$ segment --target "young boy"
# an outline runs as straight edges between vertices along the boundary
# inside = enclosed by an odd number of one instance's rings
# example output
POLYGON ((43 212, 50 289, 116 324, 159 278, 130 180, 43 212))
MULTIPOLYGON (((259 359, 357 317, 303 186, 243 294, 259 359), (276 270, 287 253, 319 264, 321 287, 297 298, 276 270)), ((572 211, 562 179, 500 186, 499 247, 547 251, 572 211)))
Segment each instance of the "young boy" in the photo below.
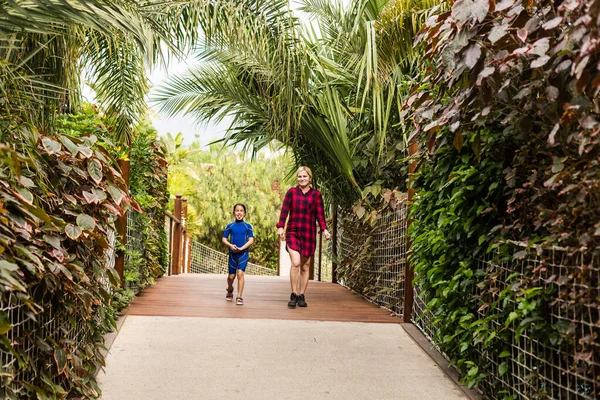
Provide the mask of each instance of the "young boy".
POLYGON ((234 222, 228 224, 223 234, 222 243, 226 245, 229 249, 229 254, 226 301, 233 301, 233 284, 236 274, 238 279, 238 285, 236 301, 237 306, 245 304, 242 297, 244 286, 244 272, 248 263, 249 255, 248 249, 254 242, 252 226, 244 221, 246 213, 246 206, 241 203, 237 203, 232 210, 235 218, 234 222))

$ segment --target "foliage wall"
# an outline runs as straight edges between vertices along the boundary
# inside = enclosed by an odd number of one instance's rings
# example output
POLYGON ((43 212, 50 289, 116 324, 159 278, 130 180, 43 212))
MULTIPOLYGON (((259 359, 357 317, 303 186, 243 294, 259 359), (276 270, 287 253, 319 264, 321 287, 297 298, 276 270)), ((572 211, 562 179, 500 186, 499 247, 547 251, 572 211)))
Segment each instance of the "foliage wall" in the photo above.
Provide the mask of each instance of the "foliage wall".
POLYGON ((130 250, 127 254, 124 275, 125 287, 134 287, 138 290, 154 283, 156 278, 163 274, 168 264, 168 241, 164 227, 165 213, 168 204, 166 146, 158 137, 157 131, 145 119, 133 128, 134 135, 130 146, 117 145, 113 141, 115 124, 112 119, 102 118, 95 107, 85 103, 80 112, 60 116, 57 120, 57 128, 61 131, 76 136, 93 133, 115 159, 128 159, 130 163, 129 195, 136 200, 134 212, 138 214, 135 219, 137 238, 140 242, 139 248, 130 250))
POLYGON ((164 214, 167 205, 164 148, 156 138, 156 132, 147 126, 140 126, 131 149, 132 161, 131 190, 135 198, 128 197, 115 159, 126 152, 110 142, 111 126, 100 118, 93 107, 85 107, 81 113, 60 116, 56 120, 57 134, 43 135, 34 130, 11 125, 0 133, 0 141, 2 149, 1 179, 2 183, 1 213, 0 282, 0 352, 2 363, 2 383, 0 391, 3 398, 29 398, 52 399, 76 396, 95 399, 100 393, 93 376, 103 364, 103 334, 116 328, 115 319, 119 310, 126 306, 132 295, 119 289, 118 278, 109 259, 115 254, 109 242, 116 232, 115 217, 131 205, 138 210, 143 206, 144 267, 138 269, 136 284, 141 287, 151 283, 163 272, 167 262, 164 214))
MULTIPOLYGON (((439 322, 439 331, 434 340, 464 373, 466 382, 475 384, 486 377, 486 361, 477 355, 474 347, 482 342, 493 357, 501 358, 504 353, 499 345, 501 336, 527 331, 544 344, 577 343, 577 348, 569 368, 593 368, 600 359, 597 328, 589 337, 576 328, 577 321, 599 322, 598 314, 589 315, 589 307, 600 306, 598 277, 591 263, 568 266, 565 277, 544 277, 544 258, 541 267, 531 266, 522 274, 515 274, 508 290, 489 294, 480 310, 474 308, 474 285, 484 285, 484 273, 473 260, 480 256, 492 239, 513 239, 530 243, 541 242, 546 249, 556 244, 588 255, 590 261, 600 253, 600 165, 598 94, 600 90, 599 49, 595 44, 599 40, 600 2, 587 0, 553 1, 517 1, 459 0, 451 3, 451 10, 431 16, 420 37, 431 65, 421 85, 408 100, 405 109, 416 125, 411 135, 420 145, 418 178, 416 183, 419 193, 415 206, 412 232, 418 283, 429 300, 428 306, 439 322), (545 317, 550 306, 558 303, 571 318, 571 325, 566 327, 549 324, 545 317), (498 304, 517 304, 501 316, 486 313, 498 304), (485 316, 476 318, 479 311, 485 316)), ((557 396, 542 389, 530 396, 557 396)), ((525 257, 526 251, 514 253, 516 259, 525 257)), ((500 376, 508 371, 500 369, 500 376)))
POLYGON ((167 174, 168 168, 166 159, 167 151, 165 144, 158 137, 157 131, 146 120, 134 128, 135 135, 132 141, 130 155, 130 194, 137 202, 142 212, 135 219, 136 224, 135 228, 142 244, 141 249, 136 250, 138 254, 134 255, 130 254, 125 265, 125 281, 139 289, 155 283, 155 279, 165 274, 169 259, 167 234, 165 230, 165 213, 168 207, 167 174))
POLYGON ((219 251, 225 251, 221 238, 226 225, 233 220, 233 205, 239 202, 244 203, 247 208, 246 221, 252 224, 256 242, 250 249, 250 262, 272 268, 277 268, 279 245, 275 227, 284 194, 294 181, 285 177, 291 163, 287 155, 274 154, 268 155, 260 154, 254 159, 243 159, 241 154, 215 146, 206 151, 199 148, 197 143, 188 148, 179 148, 171 153, 171 161, 169 165, 169 191, 173 194, 181 194, 188 199, 188 228, 197 240, 219 251))
POLYGON ((79 137, 65 134, 42 135, 32 128, 25 130, 12 127, 2 131, 1 200, 0 294, 3 306, 0 310, 0 350, 11 362, 2 366, 0 390, 3 398, 32 398, 49 399, 64 398, 69 395, 93 398, 100 394, 92 375, 103 365, 103 334, 115 328, 114 311, 111 305, 111 285, 118 285, 118 276, 107 265, 105 251, 109 246, 106 235, 114 226, 115 217, 127 206, 128 200, 123 181, 108 152, 98 142, 96 136, 84 134, 79 137), (44 327, 52 318, 51 328, 44 327))

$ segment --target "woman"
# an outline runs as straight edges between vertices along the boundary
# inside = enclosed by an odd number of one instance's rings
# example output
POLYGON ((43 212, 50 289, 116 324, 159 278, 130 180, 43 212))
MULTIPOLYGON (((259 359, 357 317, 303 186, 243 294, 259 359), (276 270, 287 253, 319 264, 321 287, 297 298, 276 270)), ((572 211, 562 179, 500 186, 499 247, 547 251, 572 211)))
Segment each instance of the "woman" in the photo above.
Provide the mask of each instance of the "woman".
POLYGON ((284 228, 287 218, 287 228, 285 232, 286 249, 290 256, 291 261, 290 280, 292 292, 288 304, 289 308, 306 307, 305 293, 309 279, 309 270, 310 260, 316 250, 316 221, 326 239, 331 238, 325 222, 323 202, 321 194, 318 190, 312 188, 310 184, 313 175, 310 168, 303 166, 298 169, 296 174, 298 186, 289 189, 285 196, 277 226, 280 239, 284 241, 284 228))

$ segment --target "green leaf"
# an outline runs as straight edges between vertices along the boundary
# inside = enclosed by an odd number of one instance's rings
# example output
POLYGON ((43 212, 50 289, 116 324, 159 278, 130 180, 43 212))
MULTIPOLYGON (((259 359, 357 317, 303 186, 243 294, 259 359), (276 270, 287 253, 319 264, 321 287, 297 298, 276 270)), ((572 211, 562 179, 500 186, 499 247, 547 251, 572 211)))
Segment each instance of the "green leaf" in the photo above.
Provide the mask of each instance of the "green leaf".
POLYGON ((509 357, 512 354, 509 351, 505 350, 501 352, 498 357, 501 358, 509 357))
POLYGON ((113 286, 114 287, 118 287, 120 286, 121 280, 117 272, 114 268, 109 268, 108 271, 108 276, 109 280, 113 286))
POLYGON ((20 198, 21 198, 30 205, 34 203, 33 202, 34 197, 32 193, 28 190, 24 188, 21 188, 17 190, 18 193, 20 198))
POLYGON ((76 157, 79 151, 78 146, 71 141, 67 136, 61 135, 59 139, 61 142, 67 149, 71 154, 74 157, 76 157))
POLYGON ((108 187, 108 191, 111 196, 117 205, 121 205, 120 204, 123 199, 124 198, 123 193, 120 189, 115 186, 109 183, 108 187))
POLYGON ((93 180, 98 184, 99 184, 102 179, 103 175, 102 169, 102 165, 99 160, 95 159, 92 159, 88 164, 88 171, 93 180))
POLYGON ((3 335, 7 333, 12 327, 12 326, 9 319, 8 314, 6 311, 0 311, 0 335, 3 335))
POLYGON ((79 146, 78 149, 86 158, 90 158, 93 154, 93 152, 90 148, 82 146, 79 146))
POLYGON ((85 230, 93 231, 96 225, 96 224, 93 218, 86 214, 83 213, 79 215, 78 216, 76 220, 78 226, 85 230))
POLYGON ((22 175, 19 179, 20 183, 25 187, 30 188, 35 186, 34 182, 29 178, 26 177, 22 175))
POLYGON ((557 173, 563 170, 564 169, 564 165, 560 158, 554 156, 552 168, 552 173, 557 173))
POLYGON ((67 362, 66 355, 64 349, 60 348, 56 348, 54 353, 54 357, 58 370, 59 375, 63 373, 66 367, 67 362))
POLYGON ((43 146, 49 154, 53 154, 61 150, 61 144, 58 142, 51 139, 45 136, 42 140, 43 146))
POLYGON ((65 227, 65 232, 68 237, 73 240, 75 240, 81 235, 83 231, 80 227, 69 223, 65 227))
POLYGON ((103 201, 107 199, 107 197, 106 193, 102 190, 94 188, 93 187, 92 192, 99 200, 99 201, 103 201))
POLYGON ((500 364, 498 368, 499 375, 502 376, 507 372, 508 368, 508 362, 505 361, 500 364))

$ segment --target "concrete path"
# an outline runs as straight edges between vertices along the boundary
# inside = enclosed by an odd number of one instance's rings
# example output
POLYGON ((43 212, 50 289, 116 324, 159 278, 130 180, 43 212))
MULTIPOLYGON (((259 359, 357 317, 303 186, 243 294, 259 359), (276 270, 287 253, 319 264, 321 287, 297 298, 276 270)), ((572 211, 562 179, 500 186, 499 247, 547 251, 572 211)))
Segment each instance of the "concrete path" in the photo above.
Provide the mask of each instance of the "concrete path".
POLYGON ((98 379, 105 400, 149 400, 242 399, 246 400, 295 399, 301 400, 330 399, 401 400, 405 399, 438 400, 470 399, 408 335, 400 324, 249 319, 137 316, 127 316, 110 350, 105 373, 100 373, 98 379))

